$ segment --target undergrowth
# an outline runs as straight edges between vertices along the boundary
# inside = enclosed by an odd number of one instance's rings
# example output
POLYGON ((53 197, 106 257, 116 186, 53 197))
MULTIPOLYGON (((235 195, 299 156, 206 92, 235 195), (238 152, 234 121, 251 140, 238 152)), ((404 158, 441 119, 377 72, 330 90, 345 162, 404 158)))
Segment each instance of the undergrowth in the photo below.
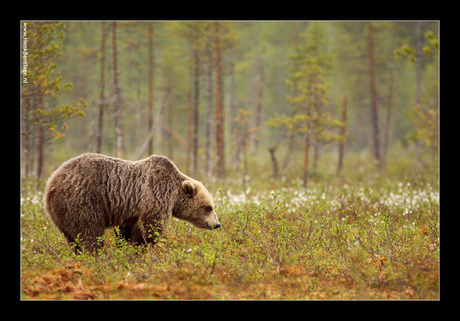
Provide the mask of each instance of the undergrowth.
POLYGON ((245 187, 241 187, 239 178, 205 184, 213 195, 222 228, 214 231, 199 230, 185 222, 172 219, 164 237, 153 247, 133 247, 116 236, 116 230, 108 230, 104 236, 105 246, 96 256, 85 253, 75 254, 46 217, 43 206, 43 193, 24 180, 22 186, 21 211, 21 299, 75 299, 79 300, 118 299, 273 299, 281 300, 335 299, 439 299, 439 185, 432 181, 387 178, 383 176, 372 181, 330 179, 325 181, 311 179, 307 189, 301 189, 301 181, 293 179, 261 180, 249 179, 245 187))

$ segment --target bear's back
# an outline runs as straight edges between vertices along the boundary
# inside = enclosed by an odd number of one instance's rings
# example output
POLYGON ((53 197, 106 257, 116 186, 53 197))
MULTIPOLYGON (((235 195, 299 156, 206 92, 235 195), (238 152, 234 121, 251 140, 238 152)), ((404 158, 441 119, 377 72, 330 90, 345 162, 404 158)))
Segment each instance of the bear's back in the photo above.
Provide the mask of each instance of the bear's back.
POLYGON ((164 156, 154 155, 139 161, 130 161, 94 153, 85 153, 69 160, 64 163, 57 169, 53 172, 48 181, 45 194, 45 204, 49 198, 50 194, 60 194, 55 197, 69 197, 74 198, 79 194, 85 194, 81 197, 89 197, 89 195, 107 195, 110 201, 114 201, 119 204, 119 198, 128 198, 133 196, 137 199, 141 190, 141 186, 145 181, 154 190, 165 187, 171 184, 177 186, 185 177, 178 169, 173 162, 164 156))
MULTIPOLYGON (((66 188, 70 188, 72 185, 79 186, 84 183, 87 179, 89 184, 99 183, 110 175, 114 168, 123 162, 122 160, 98 154, 90 153, 86 153, 71 159, 65 162, 57 169, 53 172, 48 181, 48 185, 63 184, 66 188)), ((50 186, 53 187, 60 187, 58 186, 50 186)))

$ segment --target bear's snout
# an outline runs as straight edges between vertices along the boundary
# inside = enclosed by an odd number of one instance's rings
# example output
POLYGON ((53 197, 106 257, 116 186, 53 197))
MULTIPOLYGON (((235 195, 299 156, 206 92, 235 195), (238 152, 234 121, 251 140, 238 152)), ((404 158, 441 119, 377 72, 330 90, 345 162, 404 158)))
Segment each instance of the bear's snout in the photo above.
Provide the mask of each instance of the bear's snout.
POLYGON ((209 229, 211 230, 216 229, 221 227, 221 224, 219 223, 215 224, 214 226, 210 224, 207 222, 206 223, 206 224, 208 228, 209 229))
POLYGON ((215 211, 214 211, 211 206, 211 212, 208 214, 206 219, 205 220, 205 224, 207 229, 212 230, 222 227, 221 226, 220 222, 217 216, 215 211))

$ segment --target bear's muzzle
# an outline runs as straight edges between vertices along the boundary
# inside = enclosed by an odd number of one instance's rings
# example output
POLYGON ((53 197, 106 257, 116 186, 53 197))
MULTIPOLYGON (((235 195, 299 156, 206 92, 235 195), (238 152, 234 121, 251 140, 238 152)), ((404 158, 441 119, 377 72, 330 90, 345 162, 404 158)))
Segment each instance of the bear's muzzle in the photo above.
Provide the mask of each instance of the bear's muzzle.
POLYGON ((222 224, 218 223, 214 225, 212 225, 207 222, 206 221, 206 225, 208 229, 213 230, 221 227, 221 225, 222 224))

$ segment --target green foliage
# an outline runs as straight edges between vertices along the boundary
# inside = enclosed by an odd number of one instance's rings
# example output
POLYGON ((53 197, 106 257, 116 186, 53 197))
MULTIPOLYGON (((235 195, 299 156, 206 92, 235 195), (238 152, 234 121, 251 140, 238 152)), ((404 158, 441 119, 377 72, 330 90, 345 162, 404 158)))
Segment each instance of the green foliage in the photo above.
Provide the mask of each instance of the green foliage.
POLYGON ((432 31, 428 31, 425 35, 425 36, 427 39, 428 44, 423 47, 423 49, 424 53, 429 54, 431 54, 439 50, 439 41, 436 37, 434 33, 432 31))
MULTIPOLYGON (((322 78, 326 91, 323 102, 323 111, 330 112, 332 118, 339 118, 341 99, 345 92, 348 96, 347 144, 346 151, 358 151, 369 148, 370 123, 362 120, 367 119, 369 100, 365 22, 264 21, 244 22, 232 22, 218 21, 222 51, 224 122, 224 145, 230 147, 234 127, 232 122, 239 108, 255 109, 254 102, 258 96, 257 85, 263 91, 261 124, 277 115, 292 117, 296 115, 314 116, 286 102, 286 96, 291 96, 294 103, 298 105, 307 99, 294 94, 290 86, 286 86, 286 79, 303 78, 305 74, 296 63, 310 55, 322 69, 322 78), (265 82, 259 81, 259 65, 263 65, 265 82), (290 72, 295 67, 297 74, 290 72)), ((32 82, 40 83, 39 74, 50 86, 40 108, 46 110, 66 105, 78 108, 86 114, 85 118, 77 116, 59 121, 53 126, 42 120, 49 136, 62 137, 65 132, 66 144, 56 142, 51 149, 45 148, 45 168, 48 160, 57 163, 55 155, 75 155, 95 148, 100 101, 101 25, 101 21, 73 22, 28 22, 29 83, 22 87, 32 91, 32 82), (44 46, 42 52, 57 53, 47 61, 39 62, 32 51, 38 45, 44 46), (58 86, 62 90, 60 94, 53 90, 49 78, 62 78, 58 86), (79 102, 82 96, 90 105, 83 110, 71 102, 79 102), (34 40, 40 23, 48 32, 41 32, 43 41, 34 40), (70 95, 64 87, 70 81, 73 86, 70 95), (69 129, 63 132, 64 121, 69 129)), ((213 51, 215 42, 215 21, 155 21, 154 25, 153 44, 153 71, 154 85, 153 110, 154 116, 162 104, 166 92, 171 88, 171 94, 165 103, 165 112, 159 128, 154 138, 155 153, 176 157, 179 167, 186 168, 187 150, 182 147, 187 140, 189 117, 184 117, 188 112, 191 96, 191 55, 195 44, 200 52, 199 124, 205 124, 205 81, 204 66, 208 58, 204 53, 207 44, 213 51), (176 138, 182 144, 174 144, 176 138)), ((407 142, 407 138, 414 127, 408 115, 415 88, 414 75, 415 67, 405 59, 394 59, 394 49, 405 45, 409 55, 415 44, 415 22, 373 22, 375 29, 376 84, 382 107, 381 124, 384 129, 387 104, 392 104, 393 108, 389 130, 390 145, 399 141, 407 142)), ((123 144, 123 157, 132 158, 147 132, 149 83, 148 21, 125 22, 120 22, 117 34, 119 68, 123 102, 122 114, 124 131, 123 144)), ((113 105, 112 92, 113 74, 112 70, 110 24, 105 23, 105 74, 102 152, 113 155, 115 147, 114 123, 111 117, 113 105)), ((438 80, 436 62, 438 26, 437 22, 422 22, 422 32, 428 31, 423 46, 422 95, 434 100, 438 91, 432 84, 438 80)), ((269 126, 259 126, 259 151, 296 132, 280 124, 278 131, 269 126)), ((31 125, 27 133, 33 153, 37 130, 31 125)), ((294 120, 301 135, 306 129, 306 125, 294 120)), ((23 94, 23 108, 32 107, 28 102, 27 95, 23 94)), ((333 123, 326 131, 333 133, 339 132, 333 123)), ((330 141, 332 137, 317 137, 321 141, 330 141)), ((251 122, 255 124, 255 117, 260 114, 253 112, 251 122)), ((199 139, 199 148, 203 151, 203 139, 199 139)), ((204 130, 199 130, 200 138, 204 135, 204 130)), ((47 167, 43 175, 49 174, 47 167)), ((39 103, 35 98, 29 101, 39 103)))
MULTIPOLYGON (((425 54, 425 58, 433 55, 438 52, 439 48, 439 41, 435 35, 432 31, 425 32, 426 44, 422 49, 423 53, 425 54)), ((415 48, 411 46, 406 43, 405 42, 402 46, 394 50, 395 55, 398 57, 408 57, 411 62, 415 63, 418 58, 422 59, 424 57, 417 57, 417 54, 415 48)))
POLYGON ((412 47, 406 44, 403 44, 400 48, 397 49, 396 48, 394 52, 396 56, 404 56, 408 57, 411 62, 415 62, 416 60, 415 49, 412 47))
POLYGON ((32 121, 31 124, 39 125, 48 128, 54 139, 65 138, 65 131, 69 128, 66 122, 63 122, 59 128, 59 125, 62 121, 76 117, 81 117, 85 116, 83 109, 87 107, 87 104, 82 98, 79 103, 74 102, 73 106, 68 104, 54 107, 47 109, 38 108, 29 112, 32 119, 39 119, 39 121, 32 121))
MULTIPOLYGON (((218 34, 222 48, 227 48, 237 41, 237 36, 233 29, 233 24, 229 22, 201 21, 192 21, 190 22, 174 23, 171 30, 180 37, 190 40, 193 46, 193 48, 202 52, 205 50, 206 43, 209 42, 213 46, 215 45, 214 40, 217 35, 216 26, 219 25, 218 34)), ((214 48, 210 49, 214 51, 214 48)))
POLYGON ((239 184, 229 179, 220 183, 220 188, 212 188, 217 211, 223 227, 213 232, 197 229, 185 222, 172 219, 164 237, 153 247, 134 247, 118 237, 119 231, 107 231, 103 238, 106 245, 95 255, 84 253, 75 254, 65 243, 64 239, 46 218, 43 208, 43 195, 24 182, 21 203, 21 280, 22 299, 284 299, 439 299, 439 185, 421 180, 393 180, 383 176, 366 184, 358 180, 352 180, 342 183, 329 179, 318 183, 312 182, 309 189, 300 189, 300 183, 294 176, 274 184, 257 178, 249 182, 247 191, 239 192, 239 184))
MULTIPOLYGON (((202 178, 213 195, 222 228, 213 232, 198 230, 185 222, 172 219, 163 238, 146 226, 147 237, 159 239, 154 247, 134 247, 119 237, 119 231, 108 231, 100 240, 106 244, 96 255, 74 252, 46 217, 43 206, 44 181, 24 180, 21 186, 21 295, 23 299, 398 299, 439 299, 439 168, 425 165, 413 157, 406 138, 411 131, 417 147, 436 152, 438 147, 438 79, 437 53, 439 49, 436 22, 423 22, 423 30, 427 30, 423 51, 421 105, 410 105, 415 87, 414 77, 415 43, 414 23, 374 22, 377 87, 383 111, 394 97, 387 168, 386 173, 376 173, 367 151, 369 127, 365 106, 369 105, 365 23, 358 22, 219 22, 224 79, 223 91, 226 121, 237 116, 229 107, 232 100, 235 106, 246 106, 235 123, 236 137, 248 139, 250 134, 257 134, 266 146, 283 137, 274 127, 294 137, 289 165, 282 169, 278 179, 272 179, 268 154, 260 152, 248 158, 244 175, 228 168, 228 177, 217 181, 207 177, 202 178), (309 131, 312 145, 343 141, 336 133, 343 124, 335 118, 344 92, 349 96, 348 139, 342 178, 334 177, 337 155, 325 150, 318 163, 318 174, 312 177, 308 189, 303 189, 299 174, 304 156, 298 145, 299 136, 309 131), (250 112, 254 98, 257 70, 262 58, 265 74, 262 119, 269 121, 260 130, 252 128, 254 114, 250 112), (410 58, 394 60, 394 47, 398 55, 410 58), (233 65, 235 89, 233 94, 231 72, 233 65), (393 97, 389 88, 394 73, 393 97)), ((31 125, 44 127, 55 139, 66 136, 67 144, 55 145, 52 154, 45 150, 45 167, 48 174, 69 157, 93 149, 95 136, 94 122, 98 115, 101 32, 101 22, 28 22, 28 83, 22 86, 22 119, 29 118, 31 125), (85 96, 89 107, 81 100, 85 96)), ((154 22, 154 111, 158 110, 168 88, 173 88, 162 123, 186 140, 190 91, 190 56, 193 45, 202 52, 208 42, 212 49, 215 39, 213 22, 167 22, 154 22)), ((145 22, 122 22, 118 30, 120 86, 123 90, 123 124, 126 135, 126 158, 130 159, 147 130, 148 54, 145 22)), ((110 154, 113 149, 112 93, 111 39, 107 36, 104 111, 104 152, 110 154)), ((200 67, 200 124, 205 124, 204 75, 200 67)), ((180 169, 185 169, 186 148, 178 145, 172 157, 180 169)), ((155 153, 166 154, 165 142, 169 134, 158 129, 155 153)), ((23 134, 30 138, 29 155, 35 152, 36 131, 32 127, 23 134)), ((280 144, 277 154, 287 155, 288 144, 280 144)), ((228 130, 224 139, 235 139, 228 130)), ((30 163, 38 163, 35 154, 30 163)))
POLYGON ((331 55, 326 54, 319 56, 322 41, 321 40, 322 34, 315 28, 311 27, 312 37, 316 42, 314 44, 308 43, 303 47, 297 47, 297 53, 293 57, 295 67, 292 70, 292 78, 287 80, 286 82, 290 89, 291 94, 286 96, 286 102, 292 106, 292 116, 280 115, 277 114, 267 122, 267 126, 274 127, 284 126, 288 131, 294 131, 298 133, 304 133, 307 131, 311 131, 314 144, 323 144, 342 139, 343 138, 331 131, 344 125, 341 122, 333 118, 330 112, 326 111, 326 107, 329 102, 329 94, 330 84, 324 80, 324 67, 330 68, 331 64, 331 55))
POLYGON ((438 109, 431 108, 427 107, 414 103, 411 112, 411 120, 415 127, 415 134, 414 139, 418 141, 422 141, 424 145, 427 149, 432 151, 437 152, 439 147, 439 113, 438 109))
POLYGON ((237 115, 235 119, 236 127, 235 125, 234 131, 232 135, 232 141, 233 139, 232 146, 234 147, 238 147, 238 144, 242 144, 243 150, 246 151, 247 146, 249 142, 249 138, 250 134, 255 134, 260 130, 257 128, 252 128, 250 127, 252 111, 243 109, 239 109, 237 115))
POLYGON ((288 132, 288 136, 293 137, 293 134, 304 134, 306 138, 304 145, 305 154, 304 167, 304 181, 305 187, 307 181, 308 161, 308 157, 310 145, 315 146, 315 159, 317 159, 319 147, 332 142, 342 142, 347 138, 334 132, 339 128, 346 125, 334 118, 328 108, 330 96, 330 89, 331 85, 324 79, 324 69, 328 69, 332 67, 333 56, 323 50, 323 42, 324 34, 319 24, 314 23, 309 26, 308 31, 309 39, 304 46, 298 46, 296 49, 296 54, 292 56, 294 66, 291 70, 291 78, 286 81, 291 93, 285 96, 285 100, 291 107, 291 112, 289 116, 276 114, 266 124, 270 127, 282 127, 288 132))
POLYGON ((65 36, 65 24, 61 22, 30 21, 32 22, 24 22, 27 26, 27 60, 28 62, 27 83, 23 83, 22 94, 23 101, 22 108, 28 115, 31 120, 31 124, 48 128, 55 139, 65 137, 64 131, 68 128, 68 124, 61 122, 74 117, 81 117, 86 114, 82 110, 88 106, 83 98, 71 105, 67 104, 56 106, 56 97, 63 93, 70 93, 72 86, 70 83, 62 84, 63 78, 61 74, 57 69, 57 62, 62 53, 62 40, 65 36))
POLYGON ((290 131, 294 131, 300 133, 305 133, 307 129, 306 122, 311 119, 308 115, 302 114, 297 114, 291 117, 284 115, 275 114, 275 116, 271 118, 266 124, 270 127, 283 127, 290 131))
MULTIPOLYGON (((414 102, 412 107, 409 112, 409 117, 414 127, 412 136, 413 140, 422 142, 423 149, 428 151, 434 156, 436 156, 439 148, 439 108, 437 99, 439 87, 437 79, 437 71, 434 76, 431 68, 427 68, 427 73, 431 71, 429 87, 425 91, 420 104, 414 102)), ((439 47, 439 41, 432 31, 425 32, 426 44, 422 49, 423 54, 420 59, 424 58, 426 60, 437 54, 439 47)), ((404 43, 401 47, 395 50, 395 55, 403 57, 408 57, 412 62, 416 62, 416 53, 414 48, 404 43)), ((437 60, 434 63, 437 69, 437 60)))

